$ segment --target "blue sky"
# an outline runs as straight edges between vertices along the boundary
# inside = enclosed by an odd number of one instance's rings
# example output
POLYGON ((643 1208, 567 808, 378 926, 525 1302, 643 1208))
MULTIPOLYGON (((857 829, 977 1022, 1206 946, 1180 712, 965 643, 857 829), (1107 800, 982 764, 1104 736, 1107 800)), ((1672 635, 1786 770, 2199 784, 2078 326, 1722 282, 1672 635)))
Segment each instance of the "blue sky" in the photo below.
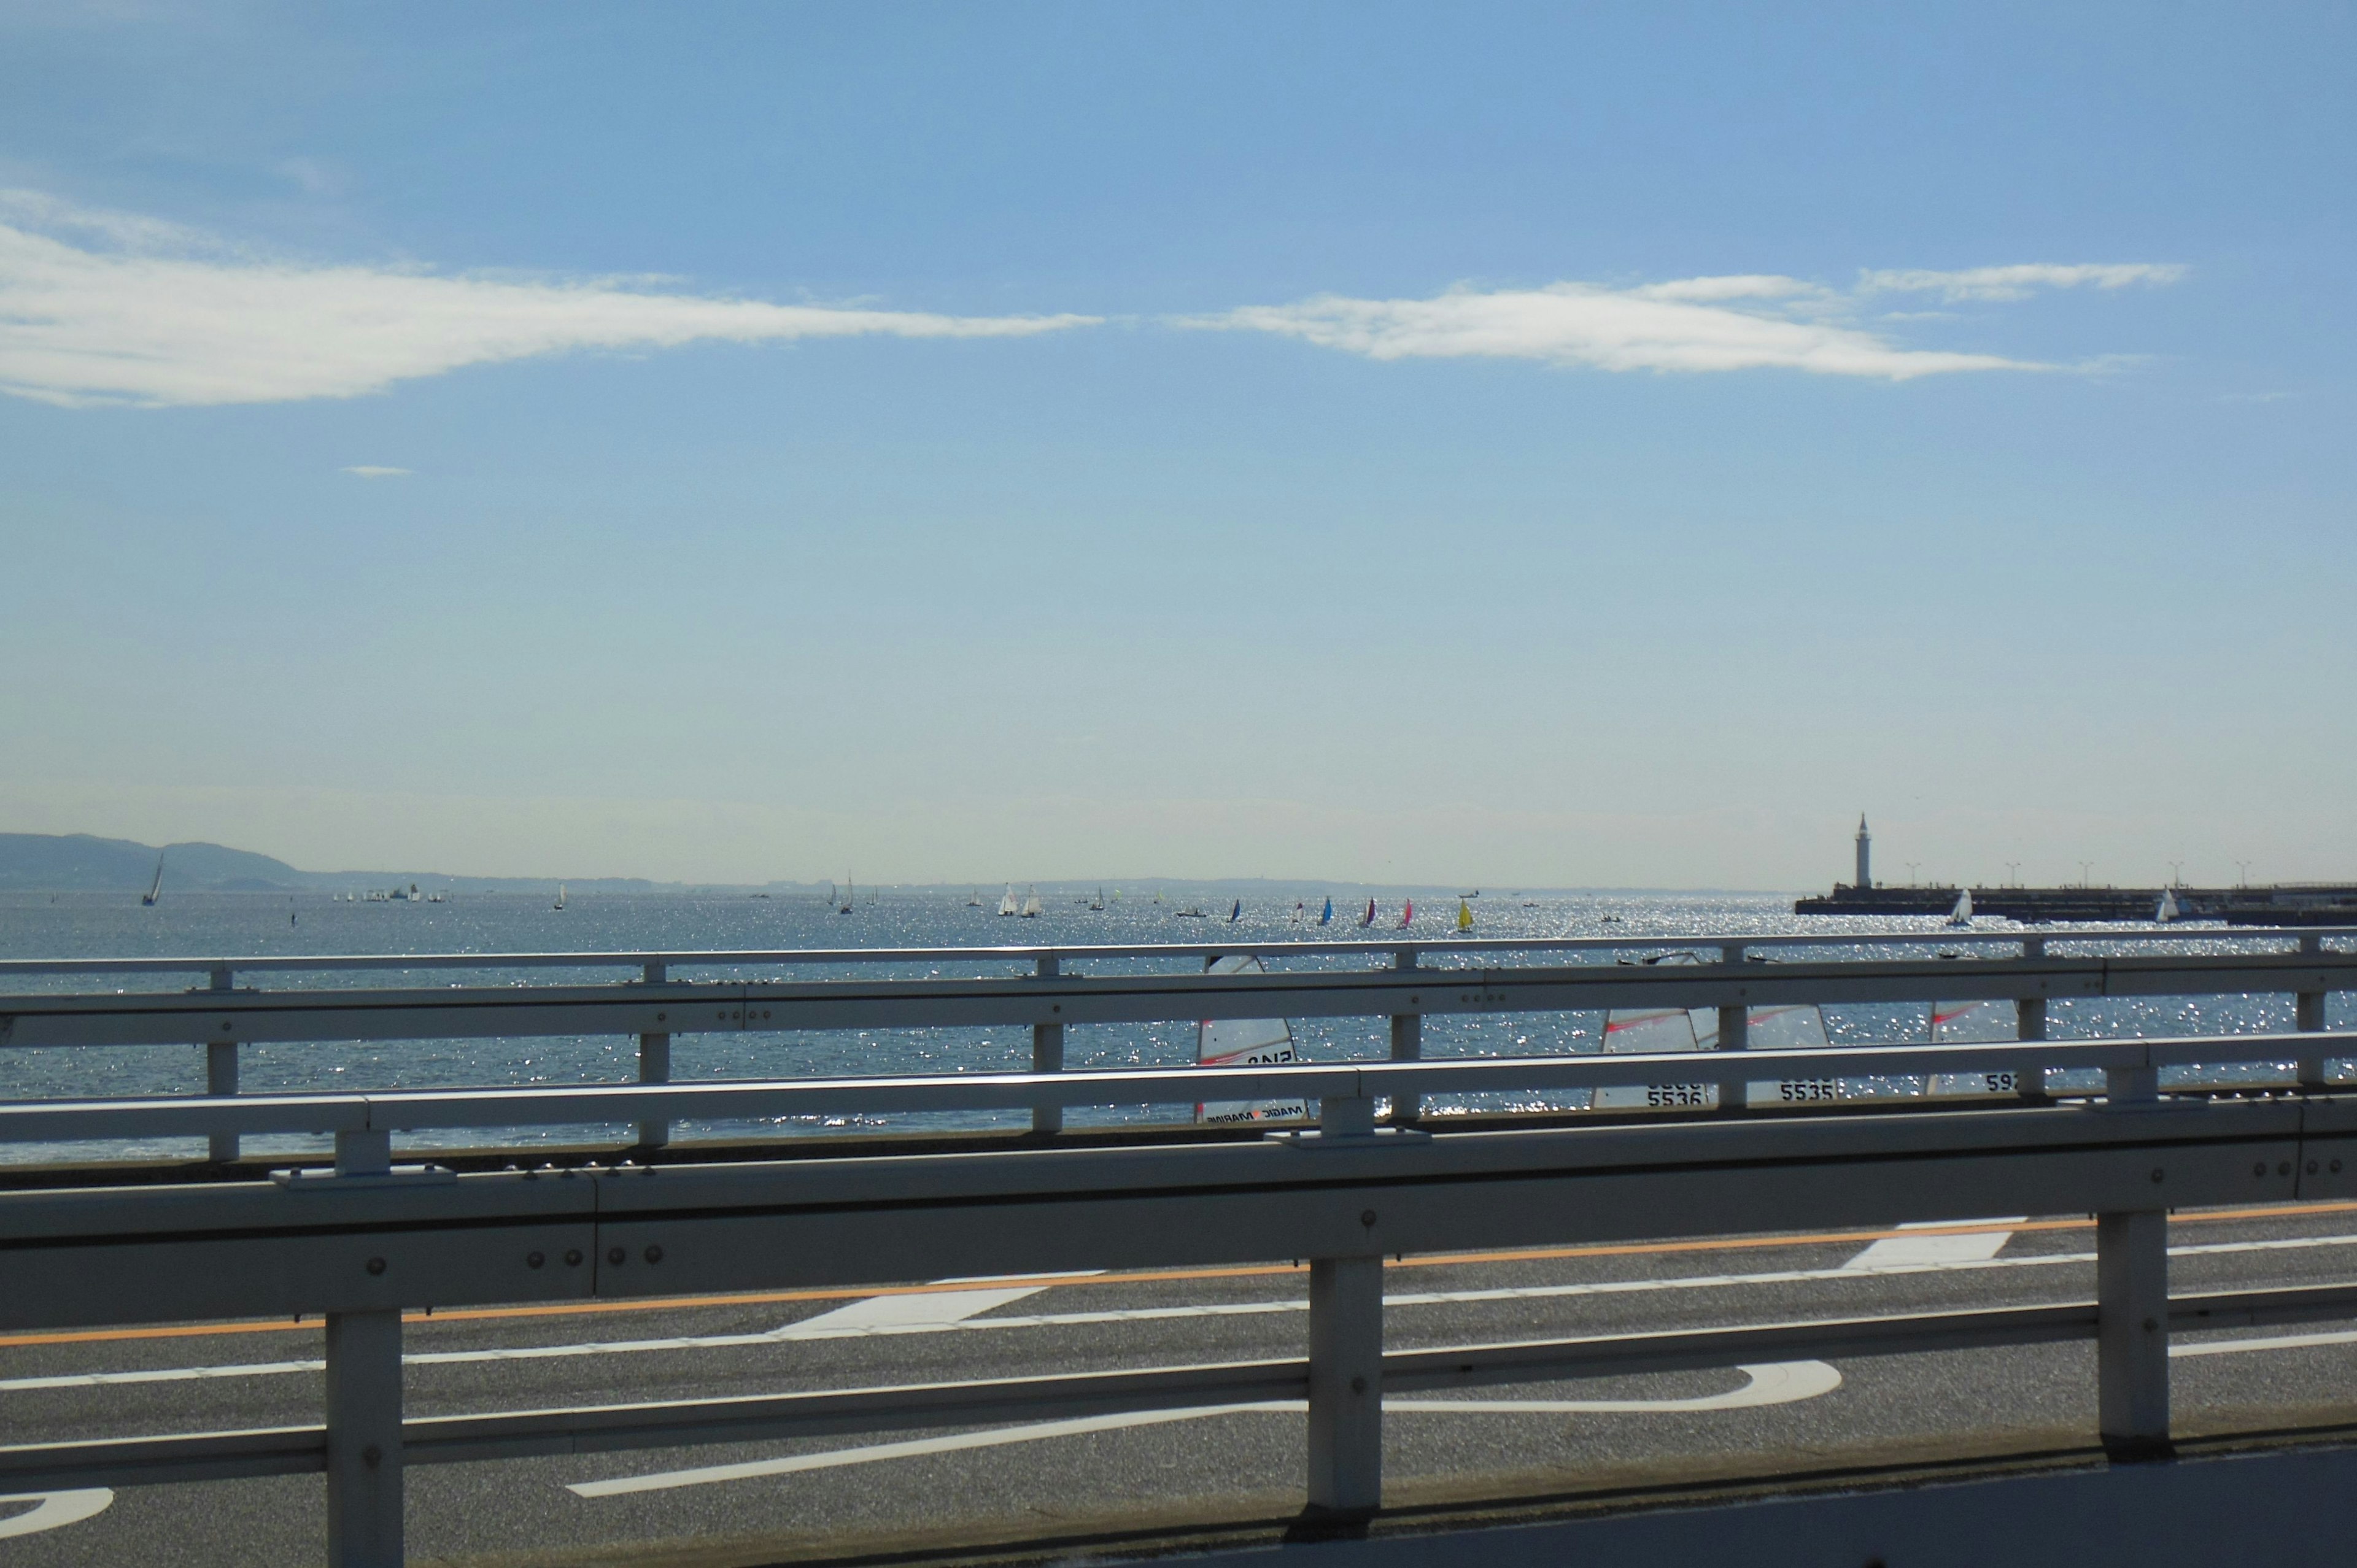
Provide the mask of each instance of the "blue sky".
POLYGON ((226 841, 313 866, 413 865, 482 873, 974 880, 1253 875, 1485 884, 1813 886, 1843 871, 1856 811, 1872 813, 1887 874, 2130 881, 2355 875, 2350 274, 2357 16, 2318 8, 1244 6, 274 7, 0 6, 0 818, 12 829, 226 841))

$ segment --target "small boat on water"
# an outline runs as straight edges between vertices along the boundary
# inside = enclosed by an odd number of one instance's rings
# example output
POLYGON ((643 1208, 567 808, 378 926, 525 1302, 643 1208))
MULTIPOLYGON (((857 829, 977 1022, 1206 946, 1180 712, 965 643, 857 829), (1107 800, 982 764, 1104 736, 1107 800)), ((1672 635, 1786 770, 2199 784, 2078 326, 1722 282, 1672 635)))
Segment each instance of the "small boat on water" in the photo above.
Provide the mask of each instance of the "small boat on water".
POLYGON ((968 901, 967 907, 973 908, 980 908, 985 907, 980 897, 978 889, 974 889, 968 901))
POLYGON ((1087 907, 1092 911, 1103 912, 1106 908, 1103 891, 1100 886, 1093 900, 1090 901, 1087 907))
POLYGON ((1241 901, 1239 897, 1234 903, 1228 919, 1231 923, 1241 918, 1241 901))
POLYGON ((1190 906, 1178 910, 1174 918, 1208 918, 1201 908, 1190 906))
POLYGON ((1017 917, 1019 912, 1019 907, 1012 892, 1011 884, 1007 884, 1002 897, 996 908, 996 915, 1000 917, 1017 917))
POLYGON ((838 913, 846 916, 854 913, 856 903, 856 883, 847 871, 845 886, 845 890, 838 913))
POLYGON ((1456 922, 1456 929, 1460 932, 1472 930, 1474 925, 1474 920, 1469 908, 1469 904, 1460 897, 1460 905, 1456 922))
POLYGON ((1406 929, 1412 923, 1415 912, 1412 898, 1405 902, 1402 915, 1397 929, 1406 929))
POLYGON ((1366 909, 1359 923, 1362 929, 1372 927, 1376 918, 1376 901, 1371 897, 1366 909))
POLYGON ((1944 923, 1949 928, 1970 928, 1974 915, 1971 891, 1967 888, 1961 891, 1960 895, 1944 923))
POLYGON ((2156 909, 2155 920, 2159 923, 2169 923, 2179 918, 2181 912, 2173 894, 2173 888, 2164 888, 2156 909))
POLYGON ((161 878, 164 866, 164 854, 160 853, 150 888, 141 898, 142 907, 153 907, 156 904, 160 892, 161 878))
POLYGON ((1323 909, 1317 922, 1320 927, 1331 924, 1333 917, 1333 904, 1330 896, 1325 899, 1323 909))
POLYGON ((1028 890, 1028 897, 1019 912, 1021 918, 1039 918, 1044 912, 1044 908, 1034 886, 1028 890))
MULTIPOLYGON (((565 907, 565 886, 561 882, 552 908, 562 911, 565 907)), ((393 896, 395 899, 404 897, 399 889, 395 889, 393 896)))

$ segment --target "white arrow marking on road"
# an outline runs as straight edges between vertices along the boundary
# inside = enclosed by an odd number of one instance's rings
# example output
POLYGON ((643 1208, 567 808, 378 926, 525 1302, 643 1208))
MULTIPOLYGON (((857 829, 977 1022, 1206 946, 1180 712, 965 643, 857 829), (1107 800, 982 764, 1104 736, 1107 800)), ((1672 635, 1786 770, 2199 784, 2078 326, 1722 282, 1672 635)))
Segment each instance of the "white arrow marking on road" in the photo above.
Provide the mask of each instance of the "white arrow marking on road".
MULTIPOLYGON (((1306 1413, 1307 1402, 1293 1401, 1195 1407, 1071 1419, 727 1465, 634 1476, 570 1485, 567 1489, 583 1498, 602 1498, 769 1477, 1246 1412, 1306 1413)), ((1727 1410, 1789 1403, 1819 1396, 1841 1385, 1839 1371, 1822 1361, 1738 1366, 1749 1380, 1743 1388, 1717 1395, 1654 1400, 1535 1401, 1504 1400, 1392 1400, 1384 1402, 1384 1413, 1643 1413, 1727 1410)))
POLYGON ((82 1521, 106 1509, 115 1496, 110 1488, 88 1488, 48 1493, 34 1493, 0 1496, 0 1506, 33 1501, 38 1505, 23 1514, 0 1520, 0 1538, 18 1537, 46 1531, 82 1521))

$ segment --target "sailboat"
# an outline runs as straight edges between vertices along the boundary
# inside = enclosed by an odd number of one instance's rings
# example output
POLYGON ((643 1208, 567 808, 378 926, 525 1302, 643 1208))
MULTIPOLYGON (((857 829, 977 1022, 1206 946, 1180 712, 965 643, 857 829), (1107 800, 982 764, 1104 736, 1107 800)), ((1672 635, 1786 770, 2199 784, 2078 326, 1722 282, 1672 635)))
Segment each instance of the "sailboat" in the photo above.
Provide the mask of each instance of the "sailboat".
POLYGON ((1321 927, 1330 924, 1333 917, 1333 903, 1329 895, 1325 900, 1323 909, 1317 922, 1321 927))
POLYGON ((837 913, 847 916, 854 913, 856 903, 856 883, 847 871, 845 886, 846 891, 837 913))
POLYGON ((1301 924, 1306 917, 1306 903, 1298 899, 1290 918, 1290 923, 1297 925, 1301 924))
MULTIPOLYGON (((565 907, 565 888, 562 881, 552 908, 562 911, 565 907)), ((395 897, 400 896, 397 889, 395 897)))
POLYGON ((996 915, 1000 917, 1016 917, 1018 913, 1018 905, 1012 893, 1011 884, 1007 884, 1002 897, 996 908, 996 915))
POLYGON ((1093 900, 1089 903, 1088 908, 1092 911, 1103 912, 1106 907, 1103 888, 1100 886, 1093 900))
POLYGON ((1969 888, 1962 890, 1944 924, 1952 928, 1969 928, 1973 919, 1973 902, 1969 888))
POLYGON ((1360 922, 1361 928, 1372 927, 1376 914, 1376 901, 1371 897, 1364 914, 1360 922))
POLYGON ((2158 923, 2171 922, 2180 918, 2180 910, 2173 894, 2173 888, 2164 888, 2157 908, 2155 918, 2158 923))
POLYGON ((1471 930, 1475 925, 1468 902, 1460 897, 1460 905, 1456 922, 1456 929, 1460 932, 1471 930))
POLYGON ((1239 897, 1232 906, 1231 914, 1228 918, 1230 922, 1233 922, 1241 918, 1241 901, 1239 897))
POLYGON ((1413 898, 1405 901, 1403 913, 1397 929, 1406 929, 1411 925, 1414 916, 1413 898))
POLYGON ((142 897, 142 907, 154 907, 159 897, 161 878, 164 864, 164 854, 160 853, 150 889, 142 897))
POLYGON ((967 908, 980 908, 985 907, 980 897, 978 889, 974 889, 972 894, 967 904, 967 908))
POLYGON ((1021 918, 1037 918, 1044 914, 1043 907, 1035 887, 1029 888, 1027 899, 1019 912, 1021 918))

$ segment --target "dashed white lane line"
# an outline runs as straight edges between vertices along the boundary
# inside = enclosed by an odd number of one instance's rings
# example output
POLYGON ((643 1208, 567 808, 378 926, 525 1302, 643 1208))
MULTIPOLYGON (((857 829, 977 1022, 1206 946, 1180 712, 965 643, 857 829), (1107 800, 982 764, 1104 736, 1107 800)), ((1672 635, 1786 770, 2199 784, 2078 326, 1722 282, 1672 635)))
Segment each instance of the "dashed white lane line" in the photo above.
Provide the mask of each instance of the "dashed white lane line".
POLYGON ((115 1496, 110 1488, 88 1488, 46 1493, 0 1495, 0 1506, 28 1502, 37 1504, 29 1511, 0 1520, 0 1538, 21 1537, 57 1529, 90 1519, 108 1508, 115 1496))
MULTIPOLYGON (((772 1330, 737 1334, 573 1343, 410 1354, 404 1360, 410 1366, 457 1365, 625 1354, 753 1348, 793 1341, 953 1332, 981 1332, 1305 1312, 1308 1304, 1299 1299, 948 1319, 937 1306, 909 1321, 842 1322, 837 1314, 881 1301, 928 1301, 935 1296, 873 1297, 772 1330)), ((1959 1273, 2091 1265, 2093 1252, 1891 1263, 1863 1270, 1852 1262, 1835 1268, 1389 1294, 1387 1308, 1846 1281, 1867 1276, 1959 1273)), ((324 1360, 306 1359, 188 1368, 48 1375, 0 1380, 0 1392, 257 1377, 324 1371, 324 1360)), ((2171 1258, 2357 1246, 2357 1233, 2171 1247, 2171 1258)), ((992 1293, 938 1293, 952 1297, 992 1293)))
MULTIPOLYGON (((733 1464, 624 1477, 570 1485, 567 1489, 586 1498, 603 1498, 763 1477, 1248 1412, 1305 1413, 1307 1402, 1296 1401, 1194 1407, 1055 1421, 733 1464)), ((1669 1412, 1753 1408, 1814 1398, 1840 1385, 1840 1373, 1824 1362, 1806 1361, 1737 1367, 1748 1379, 1743 1387, 1722 1394, 1645 1401, 1385 1400, 1384 1413, 1569 1414, 1669 1412)))

